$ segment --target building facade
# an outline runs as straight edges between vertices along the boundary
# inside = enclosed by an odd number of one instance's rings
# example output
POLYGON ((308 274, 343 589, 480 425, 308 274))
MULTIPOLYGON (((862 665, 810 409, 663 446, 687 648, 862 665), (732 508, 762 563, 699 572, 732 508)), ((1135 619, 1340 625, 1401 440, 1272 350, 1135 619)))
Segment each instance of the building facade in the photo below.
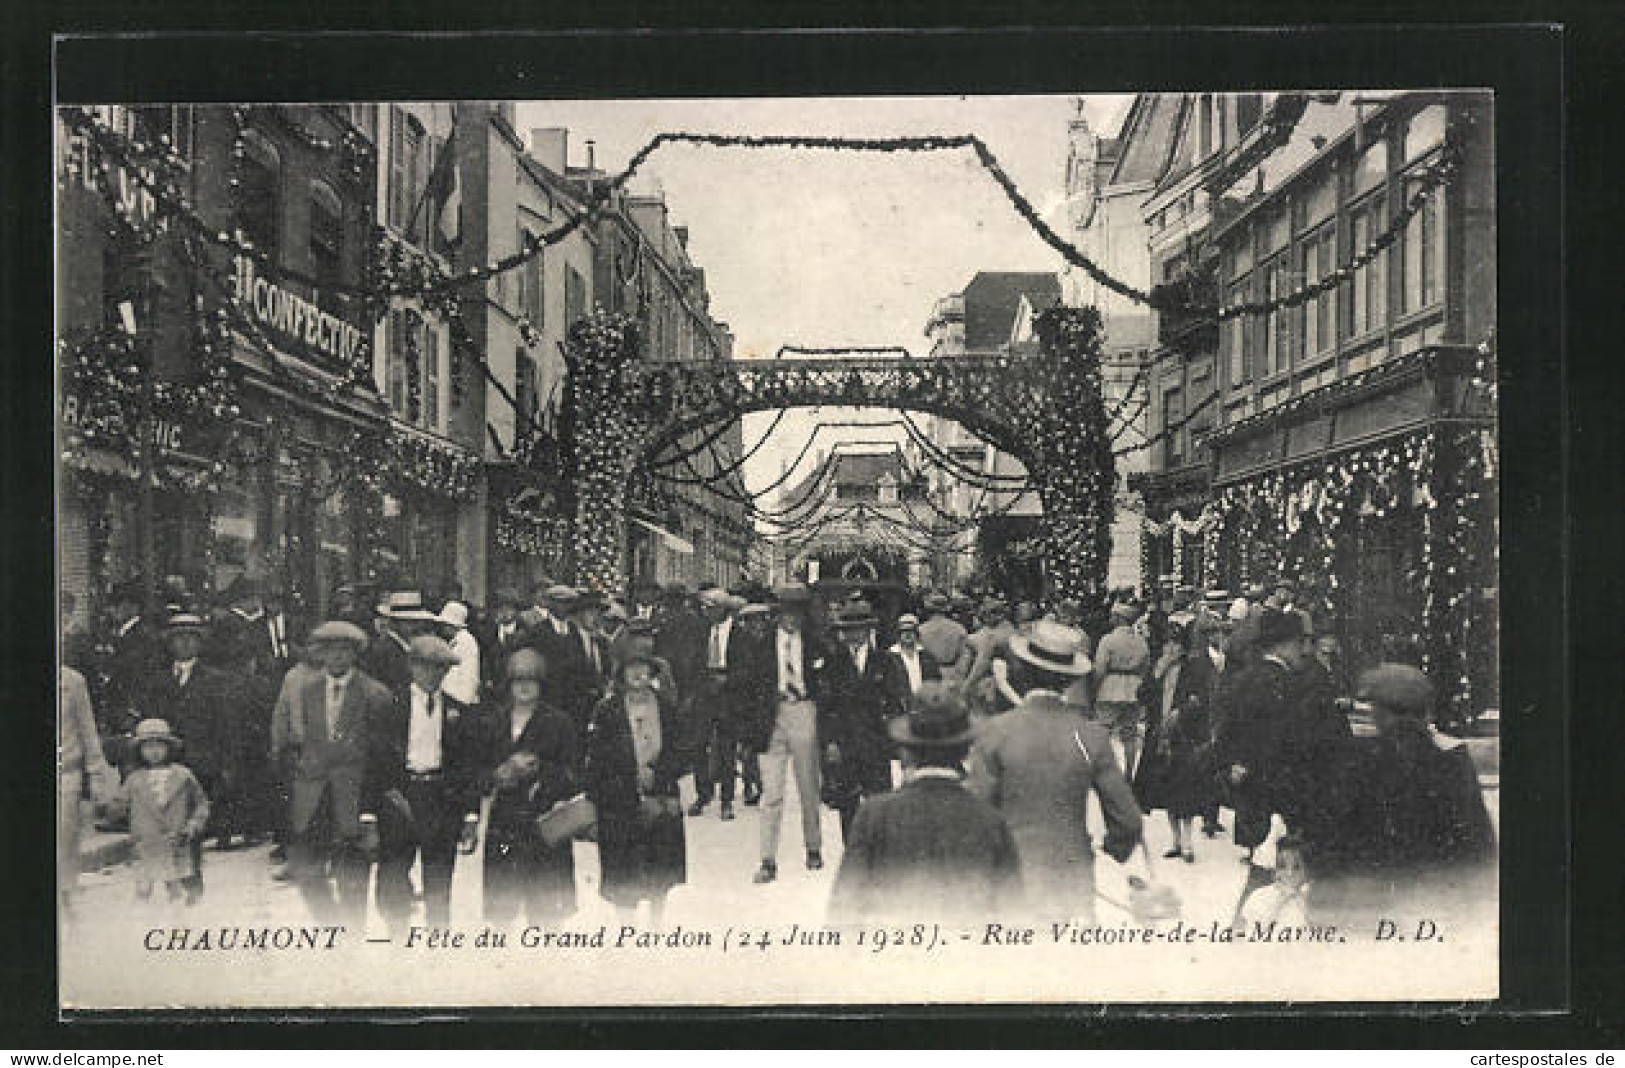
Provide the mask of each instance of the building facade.
MULTIPOLYGON (((1191 584, 1231 589, 1290 578, 1321 627, 1339 636, 1355 669, 1384 658, 1412 659, 1428 670, 1443 693, 1441 716, 1460 720, 1496 703, 1495 234, 1491 104, 1477 94, 1385 93, 1259 100, 1258 123, 1192 164, 1199 175, 1182 196, 1171 183, 1145 204, 1157 233, 1198 205, 1207 213, 1198 288, 1211 278, 1222 310, 1218 323, 1160 322, 1157 392, 1169 399, 1153 407, 1152 435, 1168 444, 1150 489, 1185 506, 1161 523, 1173 566, 1191 584), (1207 487, 1200 509, 1184 478, 1189 444, 1201 449, 1207 487), (1212 421, 1171 429, 1200 405, 1212 421)), ((1196 97, 1192 120, 1223 118, 1239 109, 1235 100, 1196 97)))
POLYGON ((342 107, 141 106, 64 109, 57 114, 59 429, 61 452, 58 523, 60 588, 94 612, 123 580, 139 579, 151 607, 181 588, 199 605, 246 575, 309 615, 323 613, 338 585, 374 578, 380 566, 370 540, 379 501, 353 476, 355 450, 384 442, 391 430, 373 380, 373 320, 355 292, 362 282, 374 215, 375 146, 351 109, 342 107))
MULTIPOLYGON (((647 472, 632 489, 628 552, 633 586, 646 590, 657 585, 693 585, 708 580, 730 588, 751 574, 751 547, 757 536, 749 514, 749 498, 739 466, 744 450, 740 420, 729 425, 690 433, 647 461, 647 472)), ((635 316, 648 360, 731 360, 734 340, 726 324, 712 318, 704 271, 690 258, 687 228, 673 223, 665 197, 616 194, 606 207, 596 233, 595 279, 601 308, 635 316)), ((588 166, 572 173, 581 188, 606 177, 588 166)))

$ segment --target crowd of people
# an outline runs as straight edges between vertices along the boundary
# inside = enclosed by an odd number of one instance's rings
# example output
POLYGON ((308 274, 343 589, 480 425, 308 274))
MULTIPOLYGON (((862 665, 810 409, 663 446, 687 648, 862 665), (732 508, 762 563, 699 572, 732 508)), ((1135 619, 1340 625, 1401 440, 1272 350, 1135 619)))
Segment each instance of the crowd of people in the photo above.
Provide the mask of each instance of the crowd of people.
POLYGON ((329 619, 308 627, 251 580, 241 579, 207 612, 179 586, 158 619, 147 618, 139 585, 119 587, 99 628, 71 626, 63 633, 60 887, 71 910, 84 796, 133 836, 137 894, 190 905, 205 893, 205 841, 220 849, 273 840, 274 877, 295 883, 316 918, 360 924, 371 900, 392 931, 406 927, 420 898, 428 925, 448 923, 457 858, 480 854, 484 918, 493 923, 559 924, 577 911, 576 839, 596 840, 603 898, 659 922, 668 892, 687 880, 685 819, 736 820, 735 802, 758 809, 754 883, 776 881, 789 781, 794 780, 805 868, 824 868, 822 807, 837 811, 843 847, 829 902, 833 920, 1029 914, 1068 920, 1095 915, 1095 810, 1103 823, 1100 850, 1122 865, 1145 848, 1144 815, 1164 812, 1171 842, 1164 859, 1195 863, 1199 841, 1229 834, 1250 867, 1235 919, 1290 906, 1317 917, 1383 914, 1407 903, 1463 899, 1493 889, 1494 834, 1467 751, 1429 726, 1434 692, 1417 666, 1388 662, 1348 681, 1331 635, 1318 636, 1289 583, 1233 598, 1180 591, 1146 606, 1124 591, 1102 605, 1017 603, 926 592, 883 620, 863 596, 830 598, 805 586, 668 589, 624 603, 550 580, 501 596, 488 616, 452 594, 428 605, 418 589, 339 590, 329 619), (1270 842, 1274 868, 1254 863, 1270 842))

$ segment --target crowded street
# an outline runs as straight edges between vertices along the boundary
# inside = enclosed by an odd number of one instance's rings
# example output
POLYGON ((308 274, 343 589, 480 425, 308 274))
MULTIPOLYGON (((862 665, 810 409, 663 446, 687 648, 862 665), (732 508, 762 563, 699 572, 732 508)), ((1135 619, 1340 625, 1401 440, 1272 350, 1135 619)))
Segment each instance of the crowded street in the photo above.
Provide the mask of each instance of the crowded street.
POLYGON ((1344 998, 1374 969, 1423 998, 1493 993, 1499 898, 1500 686, 1497 383, 1492 219, 1476 207, 1491 175, 1493 103, 1485 94, 1398 91, 1111 95, 873 102, 549 101, 65 107, 58 110, 62 317, 58 870, 65 989, 84 1004, 451 1001, 568 1004, 897 995, 1019 997, 1028 968, 1060 968, 1054 999, 1344 998), (942 179, 976 237, 904 222, 942 179), (670 951, 705 978, 679 990, 621 953, 670 951), (530 975, 514 950, 589 951, 576 970, 530 975), (906 969, 940 952, 986 962, 926 979, 906 969), (739 956, 802 954, 758 988, 739 956), (221 985, 221 969, 253 951, 263 987, 221 985), (1177 952, 1190 975, 1137 966, 1135 953, 1177 952), (1111 963, 1084 975, 1059 963, 1070 947, 1111 963), (775 176, 772 199, 741 191, 756 166, 775 176), (301 972, 301 953, 359 962, 301 972), (446 970, 387 964, 445 952, 446 970), (1289 983, 1265 961, 1293 953, 1289 983))

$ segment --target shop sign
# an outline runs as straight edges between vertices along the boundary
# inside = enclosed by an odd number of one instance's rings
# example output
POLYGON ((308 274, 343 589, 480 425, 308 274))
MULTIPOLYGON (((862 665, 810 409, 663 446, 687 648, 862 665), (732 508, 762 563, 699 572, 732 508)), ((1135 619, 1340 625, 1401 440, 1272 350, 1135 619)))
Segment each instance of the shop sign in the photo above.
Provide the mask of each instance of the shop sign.
MULTIPOLYGON (((164 452, 183 452, 184 438, 182 424, 166 420, 157 420, 151 426, 151 440, 164 452)), ((62 396, 61 415, 62 425, 67 428, 76 428, 80 425, 81 409, 81 400, 76 394, 66 393, 62 396)))
MULTIPOLYGON (((346 365, 353 364, 363 342, 363 332, 351 323, 323 310, 318 303, 291 289, 289 283, 263 274, 258 263, 246 255, 239 254, 234 257, 233 291, 235 299, 255 321, 283 340, 289 341, 298 350, 346 365)), ((320 294, 311 288, 311 295, 319 299, 320 294)))

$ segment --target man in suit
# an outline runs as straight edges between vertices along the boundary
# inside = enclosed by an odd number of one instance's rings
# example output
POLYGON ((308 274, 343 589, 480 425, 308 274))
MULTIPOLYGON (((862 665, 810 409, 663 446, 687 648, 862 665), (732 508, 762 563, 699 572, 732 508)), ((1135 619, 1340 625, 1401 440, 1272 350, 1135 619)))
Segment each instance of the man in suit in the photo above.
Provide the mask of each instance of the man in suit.
POLYGON ((1270 834, 1273 815, 1286 799, 1290 776, 1283 764, 1283 746, 1296 716, 1297 672, 1305 653, 1305 636, 1300 614, 1266 607, 1259 612, 1257 658, 1242 667, 1234 679, 1220 686, 1217 701, 1216 751, 1220 766, 1229 781, 1235 818, 1234 841, 1246 850, 1248 862, 1270 834))
MULTIPOLYGON (((234 677, 199 660, 204 638, 204 621, 193 613, 179 613, 168 619, 164 635, 171 662, 148 678, 143 697, 146 718, 166 718, 183 744, 182 760, 198 780, 210 802, 209 834, 215 836, 220 847, 228 849, 241 818, 243 769, 245 765, 244 734, 241 717, 241 686, 234 677)), ((192 840, 197 874, 187 878, 188 888, 202 894, 201 837, 192 840)))
POLYGON ((793 769, 800 806, 807 867, 813 871, 822 868, 819 749, 820 732, 828 732, 828 724, 821 724, 820 675, 825 661, 805 629, 812 595, 803 583, 790 583, 776 591, 778 621, 770 640, 742 645, 734 670, 740 673, 736 691, 745 744, 759 756, 763 786, 760 826, 761 864, 753 879, 758 884, 772 882, 777 877, 777 852, 784 805, 787 773, 793 769))
POLYGON ((414 899, 409 873, 414 863, 421 861, 426 924, 444 927, 449 921, 452 874, 457 853, 472 853, 477 843, 480 800, 479 778, 485 733, 473 709, 441 692, 446 671, 456 662, 456 653, 440 638, 420 634, 410 642, 408 657, 411 682, 367 727, 368 754, 362 783, 360 820, 364 847, 378 856, 377 905, 393 933, 405 933, 414 899))
POLYGON ((584 752, 586 730, 595 700, 596 690, 592 683, 590 664, 586 657, 580 633, 570 620, 580 595, 572 586, 552 584, 537 591, 539 603, 521 615, 525 636, 522 644, 541 653, 548 665, 548 690, 542 698, 567 714, 576 726, 580 751, 584 752))
MULTIPOLYGON (((108 630, 106 664, 106 682, 102 702, 96 707, 103 733, 116 736, 126 735, 143 716, 140 708, 141 692, 156 672, 163 669, 169 662, 160 630, 142 611, 145 595, 141 582, 132 578, 113 587, 107 608, 108 630)), ((133 754, 120 753, 110 754, 115 763, 125 764, 133 754)))
POLYGON ((1023 699, 1014 710, 984 723, 973 747, 967 787, 1002 812, 1016 841, 1025 890, 1036 919, 1094 918, 1094 849, 1087 821, 1089 793, 1096 796, 1107 827, 1103 849, 1118 862, 1126 861, 1142 838, 1142 813, 1115 758, 1107 731, 1061 695, 1070 683, 1089 674, 1092 664, 1082 650, 1083 634, 1076 629, 1048 620, 1035 623, 1031 634, 1011 638, 1012 679, 1023 699))
POLYGON ((516 590, 505 588, 498 591, 495 612, 486 626, 471 627, 480 643, 483 689, 487 697, 494 697, 500 691, 506 666, 513 653, 523 645, 524 630, 519 618, 520 598, 516 590))
POLYGON ((272 716, 271 757, 292 787, 288 820, 290 873, 316 920, 360 925, 364 919, 370 865, 361 844, 360 799, 368 748, 368 724, 386 720, 393 703, 387 688, 355 668, 368 639, 365 632, 351 623, 333 620, 314 629, 309 638, 311 664, 297 663, 286 675, 272 716))
POLYGON ((1013 836, 999 811, 964 788, 962 766, 973 735, 964 704, 952 683, 928 682, 910 698, 908 712, 890 721, 889 734, 902 750, 906 782, 897 792, 873 798, 859 810, 847 841, 830 899, 829 917, 836 922, 873 922, 930 920, 969 921, 1008 915, 1019 906, 1021 895, 1020 865, 1013 836))
POLYGON ((1141 693, 1142 684, 1151 667, 1149 642, 1134 628, 1140 616, 1139 608, 1131 602, 1117 602, 1110 607, 1113 629, 1102 637, 1095 651, 1093 712, 1121 747, 1125 772, 1132 778, 1138 758, 1141 731, 1145 716, 1141 693))
POLYGON ((867 602, 857 601, 844 605, 834 619, 838 638, 825 666, 823 690, 829 730, 824 740, 824 795, 840 815, 843 838, 848 834, 862 799, 891 790, 892 745, 887 730, 888 719, 895 710, 889 683, 889 665, 873 639, 877 620, 867 602))
POLYGON ((360 666, 365 673, 380 682, 397 697, 407 689, 412 681, 408 653, 411 640, 420 635, 429 634, 438 623, 438 617, 426 609, 420 592, 415 590, 401 590, 388 593, 377 608, 377 632, 362 657, 360 666))
POLYGON ((582 682, 591 692, 582 697, 595 705, 610 680, 611 668, 608 652, 608 643, 602 632, 602 614, 608 600, 596 590, 581 590, 569 615, 570 624, 581 651, 582 682))
POLYGON ((909 697, 918 692, 924 683, 941 680, 944 676, 940 663, 921 642, 920 624, 916 616, 904 613, 896 621, 897 641, 886 653, 888 695, 892 703, 892 716, 907 710, 909 697))
POLYGON ((688 812, 692 816, 701 816, 714 793, 720 793, 720 818, 725 821, 734 819, 735 773, 738 751, 739 722, 734 709, 739 683, 736 669, 745 639, 729 609, 727 593, 716 586, 707 586, 698 596, 705 627, 703 634, 704 651, 699 661, 704 670, 696 672, 690 718, 695 729, 694 768, 696 799, 688 812))

